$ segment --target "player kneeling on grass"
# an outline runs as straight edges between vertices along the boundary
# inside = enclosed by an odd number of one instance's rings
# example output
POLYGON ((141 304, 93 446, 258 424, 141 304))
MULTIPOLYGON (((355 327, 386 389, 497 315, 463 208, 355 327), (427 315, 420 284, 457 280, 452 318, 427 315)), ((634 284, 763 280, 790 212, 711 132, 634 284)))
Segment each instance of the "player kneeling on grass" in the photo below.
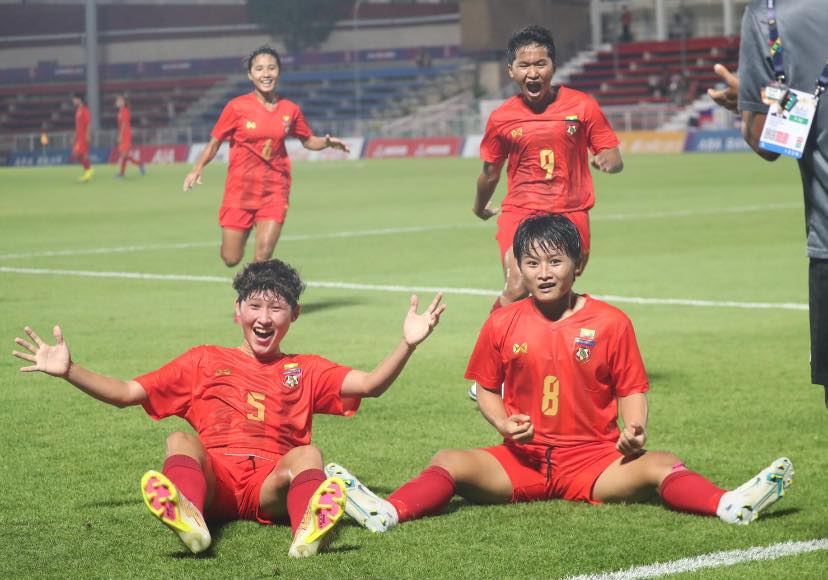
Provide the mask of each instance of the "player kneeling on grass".
POLYGON ((378 397, 394 382, 418 344, 428 337, 445 309, 439 293, 423 314, 417 314, 418 298, 413 295, 403 328, 403 339, 371 373, 339 365, 315 355, 284 354, 279 345, 300 312, 298 298, 305 286, 294 269, 277 259, 248 265, 234 280, 243 339, 241 347, 197 346, 157 370, 127 382, 98 374, 74 363, 59 326, 53 328, 57 345, 48 345, 30 328, 24 329, 33 343, 17 337, 16 343, 30 352, 14 351, 14 355, 33 364, 20 369, 25 372, 37 371, 63 378, 96 399, 121 407, 141 404, 153 419, 176 415, 185 418, 199 434, 173 432, 166 442, 166 458, 161 472, 148 471, 141 480, 141 492, 150 511, 178 535, 194 554, 208 549, 212 538, 203 518, 218 520, 247 519, 267 524, 289 518, 294 538, 288 554, 295 557, 314 555, 330 538, 330 532, 342 516, 346 493, 345 484, 336 476, 325 478, 320 450, 310 444, 312 413, 353 415, 363 397, 378 397))
POLYGON ((479 410, 504 438, 503 444, 481 449, 456 449, 439 451, 425 470, 382 501, 340 465, 328 464, 326 474, 341 477, 348 487, 346 512, 373 531, 383 531, 400 522, 440 513, 455 493, 478 503, 506 503, 560 498, 595 503, 636 500, 656 489, 670 509, 705 515, 717 515, 726 523, 747 524, 784 494, 795 472, 788 458, 780 458, 736 490, 725 491, 686 467, 676 455, 665 451, 645 451, 648 381, 631 322, 621 310, 587 295, 572 292, 580 250, 578 230, 565 216, 547 214, 525 220, 517 230, 512 249, 530 296, 494 312, 483 326, 465 376, 478 382, 479 410), (620 432, 617 422, 619 409, 625 426, 620 432))

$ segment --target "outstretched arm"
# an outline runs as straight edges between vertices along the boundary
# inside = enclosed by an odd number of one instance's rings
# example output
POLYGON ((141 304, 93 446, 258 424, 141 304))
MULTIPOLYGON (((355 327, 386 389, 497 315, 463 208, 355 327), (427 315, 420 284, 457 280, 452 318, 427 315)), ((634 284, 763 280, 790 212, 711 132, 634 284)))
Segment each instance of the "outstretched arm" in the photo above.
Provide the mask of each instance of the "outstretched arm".
POLYGON ((221 141, 212 136, 211 139, 202 151, 192 170, 185 178, 183 185, 183 191, 189 191, 194 185, 198 185, 202 184, 202 173, 204 168, 216 155, 221 145, 221 141))
POLYGON ((52 331, 56 342, 54 346, 47 344, 28 325, 24 330, 33 343, 18 337, 14 339, 16 343, 29 352, 13 351, 13 355, 32 364, 21 368, 21 372, 42 372, 51 376, 63 378, 90 396, 114 406, 123 407, 139 404, 148 398, 141 384, 135 381, 124 381, 93 372, 74 363, 67 344, 64 340, 60 327, 56 325, 52 331))
POLYGON ((301 141, 303 145, 306 149, 316 151, 331 148, 343 151, 349 154, 350 150, 346 143, 340 139, 326 134, 324 137, 316 136, 307 137, 301 141))
POLYGON ((404 322, 403 339, 385 359, 371 372, 352 370, 346 375, 341 388, 341 396, 346 397, 377 397, 384 393, 399 375, 417 346, 427 338, 438 323, 441 315, 446 308, 446 304, 440 304, 443 295, 438 292, 432 302, 423 314, 416 314, 419 302, 417 295, 411 295, 409 310, 404 322))
POLYGON ((494 163, 484 162, 482 170, 477 180, 476 195, 473 207, 473 213, 481 219, 485 221, 499 213, 500 209, 491 206, 490 201, 495 191, 499 181, 502 167, 502 163, 494 163))
POLYGON ((617 444, 617 449, 626 456, 634 455, 643 450, 647 439, 646 427, 648 412, 648 405, 645 393, 636 393, 625 397, 618 397, 620 415, 625 425, 617 444))
POLYGON ((478 385, 477 392, 479 409, 488 422, 506 439, 510 439, 516 442, 525 443, 532 440, 534 433, 534 428, 528 415, 519 414, 508 416, 501 396, 478 385))

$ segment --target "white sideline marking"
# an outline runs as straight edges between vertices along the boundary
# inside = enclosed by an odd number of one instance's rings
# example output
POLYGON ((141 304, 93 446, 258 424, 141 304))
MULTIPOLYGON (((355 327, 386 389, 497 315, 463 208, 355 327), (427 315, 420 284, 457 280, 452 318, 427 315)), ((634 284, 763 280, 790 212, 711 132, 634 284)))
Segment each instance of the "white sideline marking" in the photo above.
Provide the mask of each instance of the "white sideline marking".
MULTIPOLYGON (((107 272, 76 270, 0 267, 0 273, 67 276, 171 281, 208 282, 230 283, 232 278, 221 276, 204 276, 123 272, 107 272)), ((808 310, 808 304, 790 303, 748 302, 630 297, 610 295, 593 295, 595 298, 613 303, 629 303, 645 305, 673 305, 682 306, 754 309, 808 310)), ((428 293, 442 292, 446 294, 473 296, 497 296, 500 292, 496 290, 456 287, 383 285, 353 283, 330 281, 307 281, 307 286, 313 288, 339 289, 407 293, 415 292, 428 293)))
MULTIPOLYGON (((184 249, 214 247, 219 245, 219 241, 209 242, 150 244, 103 248, 93 248, 69 250, 52 250, 29 252, 0 254, 0 260, 85 255, 109 254, 174 249, 184 249)), ((644 214, 634 213, 620 213, 589 216, 592 221, 616 221, 642 219, 656 219, 672 217, 684 217, 700 215, 735 214, 742 213, 801 208, 801 204, 790 203, 784 204, 751 205, 699 210, 680 210, 648 213, 644 214)), ((427 232, 456 229, 472 229, 490 227, 488 223, 478 223, 403 227, 337 232, 321 234, 299 234, 281 236, 280 241, 285 242, 377 236, 427 232)))
POLYGON ((608 573, 582 575, 570 577, 565 580, 630 580, 657 577, 693 571, 700 569, 730 566, 746 562, 765 560, 774 560, 779 558, 828 549, 828 538, 814 540, 779 543, 764 547, 753 547, 743 550, 726 551, 704 554, 694 557, 680 559, 662 563, 632 567, 627 570, 608 573))

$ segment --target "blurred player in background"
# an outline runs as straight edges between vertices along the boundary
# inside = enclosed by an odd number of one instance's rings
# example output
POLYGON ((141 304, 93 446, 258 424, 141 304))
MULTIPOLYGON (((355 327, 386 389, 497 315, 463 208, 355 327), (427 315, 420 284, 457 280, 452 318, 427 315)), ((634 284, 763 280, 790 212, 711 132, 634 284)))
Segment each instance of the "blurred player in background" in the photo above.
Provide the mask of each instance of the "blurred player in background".
POLYGON ((440 513, 456 493, 479 504, 499 504, 554 499, 595 503, 637 501, 657 491, 666 505, 673 510, 717 517, 729 524, 748 524, 783 494, 793 479, 793 464, 783 456, 735 491, 725 491, 686 467, 672 452, 646 451, 649 384, 631 322, 621 310, 573 289, 581 252, 579 231, 566 216, 547 214, 526 219, 517 230, 512 250, 531 296, 493 313, 483 326, 468 365, 466 377, 477 381, 480 411, 503 438, 503 444, 485 448, 443 450, 434 456, 429 467, 389 496, 387 501, 377 498, 343 467, 329 463, 326 474, 341 477, 348 486, 347 513, 373 531, 383 531, 400 522, 440 513), (618 425, 619 409, 624 425, 623 432, 618 425))
POLYGON ((130 150, 132 144, 131 121, 131 117, 128 100, 125 95, 118 95, 115 100, 115 104, 118 110, 117 120, 118 130, 118 140, 117 144, 119 169, 118 177, 123 179, 127 162, 131 162, 137 166, 142 176, 145 175, 145 167, 136 154, 131 153, 130 150))
POLYGON ((228 267, 236 266, 243 258, 246 241, 255 224, 256 231, 254 261, 270 259, 278 241, 288 208, 291 180, 290 163, 285 146, 285 139, 289 136, 297 137, 308 150, 321 150, 329 147, 348 152, 349 148, 344 142, 329 135, 322 137, 314 136, 298 105, 279 96, 276 90, 281 70, 279 54, 267 45, 255 50, 247 59, 248 77, 253 85, 253 92, 233 99, 226 105, 211 134, 211 139, 182 185, 185 191, 202 182, 202 170, 214 158, 223 140, 230 141, 230 158, 223 202, 219 210, 219 223, 223 230, 221 257, 228 267))
POLYGON ((89 143, 90 139, 89 135, 91 116, 85 101, 85 97, 83 93, 75 93, 71 99, 75 108, 75 127, 74 142, 71 157, 76 160, 82 165, 84 172, 78 181, 86 182, 92 179, 94 172, 89 159, 89 143))
POLYGON ((251 263, 236 276, 233 285, 238 295, 236 306, 241 322, 243 341, 240 347, 197 346, 157 370, 128 381, 97 374, 74 363, 59 326, 54 327, 55 346, 47 344, 28 326, 25 330, 31 342, 17 337, 16 343, 28 352, 13 351, 14 355, 32 364, 19 370, 26 372, 38 371, 64 379, 96 399, 120 407, 139 405, 155 420, 174 415, 185 418, 199 435, 177 431, 167 437, 165 462, 161 471, 147 471, 140 482, 144 501, 154 516, 176 533, 191 552, 198 553, 208 549, 212 539, 204 519, 228 520, 245 519, 267 524, 290 519, 294 538, 288 555, 298 557, 315 555, 330 539, 330 532, 341 516, 345 491, 342 480, 324 476, 321 451, 310 444, 313 413, 353 415, 363 398, 381 396, 397 378, 418 345, 430 335, 445 308, 439 293, 422 315, 417 313, 418 299, 412 295, 400 342, 370 373, 339 365, 315 355, 284 354, 280 343, 300 314, 298 299, 305 286, 295 269, 278 260, 251 263))
POLYGON ((512 35, 507 48, 507 71, 521 92, 510 98, 490 114, 480 148, 483 169, 477 180, 477 190, 473 212, 484 221, 499 213, 497 237, 506 285, 493 310, 525 297, 527 292, 511 252, 512 239, 518 226, 527 216, 544 212, 564 213, 576 224, 581 234, 583 254, 579 262, 579 272, 583 270, 589 257, 590 241, 588 210, 594 206, 594 190, 589 168, 588 151, 593 152, 592 167, 608 173, 619 173, 623 168, 618 139, 596 101, 585 93, 562 86, 553 86, 551 82, 556 69, 554 41, 550 32, 539 26, 529 26, 512 35), (491 206, 490 201, 498 183, 503 165, 508 159, 508 189, 500 210, 491 206))

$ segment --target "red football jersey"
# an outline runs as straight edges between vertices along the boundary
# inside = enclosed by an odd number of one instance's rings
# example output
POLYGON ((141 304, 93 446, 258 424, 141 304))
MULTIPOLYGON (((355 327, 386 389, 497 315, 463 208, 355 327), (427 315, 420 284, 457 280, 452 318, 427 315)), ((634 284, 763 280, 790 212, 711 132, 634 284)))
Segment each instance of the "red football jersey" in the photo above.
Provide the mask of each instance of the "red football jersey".
POLYGON ((534 445, 559 446, 595 441, 616 441, 620 435, 617 423, 617 398, 648 391, 648 381, 631 322, 621 310, 585 295, 586 304, 567 319, 551 322, 537 310, 531 297, 495 311, 484 324, 467 368, 466 378, 476 381, 481 387, 499 392, 503 383, 503 401, 508 414, 527 414, 535 428, 534 445))
POLYGON ((82 104, 81 106, 76 108, 75 119, 75 143, 84 145, 88 144, 88 131, 91 120, 91 116, 88 107, 82 104))
POLYGON ((357 409, 361 400, 342 397, 340 393, 343 380, 351 368, 339 365, 315 355, 287 355, 275 362, 263 363, 237 349, 214 346, 200 346, 192 349, 155 371, 135 378, 146 390, 149 399, 143 405, 147 413, 155 420, 174 415, 185 418, 198 433, 200 439, 206 448, 223 447, 253 448, 283 455, 292 448, 310 443, 313 413, 352 415, 357 409))
POLYGON ((119 137, 118 138, 119 143, 122 147, 126 144, 131 144, 131 117, 129 109, 126 107, 121 107, 118 112, 117 119, 119 137))
POLYGON ((502 203, 503 209, 534 210, 549 212, 570 212, 590 209, 594 204, 594 189, 589 167, 588 150, 594 154, 618 145, 619 141, 605 116, 594 99, 582 92, 562 86, 558 90, 557 98, 541 113, 536 113, 527 106, 520 94, 510 98, 491 113, 480 147, 480 157, 484 162, 497 163, 508 160, 508 191, 502 203))
POLYGON ((230 141, 230 158, 223 205, 229 207, 256 209, 268 205, 274 195, 286 195, 290 189, 290 162, 285 145, 285 140, 289 135, 302 139, 313 136, 298 105, 280 97, 272 111, 267 109, 252 93, 232 99, 225 107, 211 134, 216 139, 230 141))

